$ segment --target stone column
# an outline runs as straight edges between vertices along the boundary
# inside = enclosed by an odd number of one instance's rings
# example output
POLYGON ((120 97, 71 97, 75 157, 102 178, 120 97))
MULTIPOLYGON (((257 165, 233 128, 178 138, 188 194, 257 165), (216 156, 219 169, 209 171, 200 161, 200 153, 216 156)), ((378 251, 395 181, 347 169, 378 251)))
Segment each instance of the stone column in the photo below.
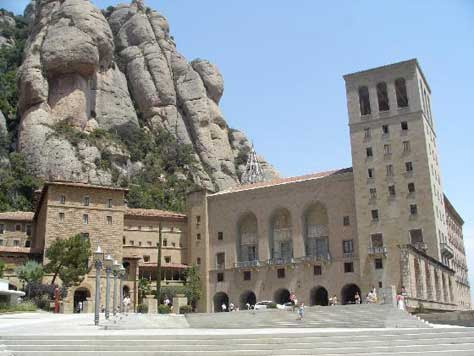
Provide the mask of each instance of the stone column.
POLYGON ((178 314, 180 313, 180 309, 182 306, 186 306, 188 303, 188 301, 184 294, 178 294, 172 299, 173 309, 174 313, 178 314))
POLYGON ((157 309, 157 303, 154 295, 146 295, 144 302, 148 307, 148 313, 153 314, 157 314, 158 310, 157 309))

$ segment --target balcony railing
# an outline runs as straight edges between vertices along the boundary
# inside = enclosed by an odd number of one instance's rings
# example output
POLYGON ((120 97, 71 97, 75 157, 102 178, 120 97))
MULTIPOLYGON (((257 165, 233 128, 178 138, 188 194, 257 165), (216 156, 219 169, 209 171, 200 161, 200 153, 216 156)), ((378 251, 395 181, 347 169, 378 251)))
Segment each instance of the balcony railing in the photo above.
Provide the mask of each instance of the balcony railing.
POLYGON ((235 267, 238 268, 246 268, 251 267, 260 266, 260 261, 256 260, 251 260, 253 261, 240 261, 235 263, 235 267))
POLYGON ((385 255, 387 254, 387 250, 386 247, 369 247, 368 250, 368 254, 371 255, 385 255))
POLYGON ((448 258, 452 258, 454 257, 454 253, 452 247, 450 246, 445 242, 441 242, 440 244, 441 250, 441 254, 448 257, 448 258))
POLYGON ((225 264, 223 263, 216 263, 216 268, 217 270, 221 270, 225 269, 225 264))
POLYGON ((344 252, 343 255, 344 258, 353 258, 354 256, 354 252, 344 252))
POLYGON ((278 257, 276 258, 272 258, 267 260, 266 263, 269 265, 283 265, 295 263, 295 261, 293 257, 278 257))
POLYGON ((325 254, 308 255, 297 258, 297 261, 300 262, 331 262, 331 256, 329 253, 325 254))
POLYGON ((426 251, 427 249, 428 248, 426 243, 422 242, 415 242, 417 243, 412 243, 413 246, 417 249, 422 251, 426 251))

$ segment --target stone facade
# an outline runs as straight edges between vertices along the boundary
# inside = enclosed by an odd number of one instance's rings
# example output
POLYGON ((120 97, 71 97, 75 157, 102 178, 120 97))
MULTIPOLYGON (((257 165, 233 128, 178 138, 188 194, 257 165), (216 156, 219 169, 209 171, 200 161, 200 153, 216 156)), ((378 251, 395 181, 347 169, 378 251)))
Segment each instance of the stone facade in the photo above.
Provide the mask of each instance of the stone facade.
POLYGON ((0 213, 0 247, 30 247, 33 227, 32 223, 33 217, 33 213, 27 212, 9 212, 7 213, 0 213))

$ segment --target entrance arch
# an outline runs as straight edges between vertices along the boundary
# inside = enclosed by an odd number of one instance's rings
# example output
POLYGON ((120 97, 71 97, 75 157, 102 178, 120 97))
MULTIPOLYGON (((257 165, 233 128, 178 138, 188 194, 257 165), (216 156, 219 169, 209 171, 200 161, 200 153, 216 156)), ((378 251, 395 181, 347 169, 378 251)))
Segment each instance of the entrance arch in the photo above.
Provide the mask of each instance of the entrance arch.
POLYGON ((130 290, 129 286, 125 286, 127 285, 123 286, 123 297, 130 297, 130 290))
POLYGON ((283 304, 289 302, 290 302, 290 292, 286 289, 279 289, 275 292, 274 297, 274 302, 278 304, 283 304))
POLYGON ((315 287, 311 290, 310 295, 310 305, 312 306, 316 305, 323 306, 327 306, 328 304, 328 293, 327 291, 324 287, 320 286, 319 287, 315 287))
POLYGON ((240 310, 246 310, 247 308, 247 303, 251 305, 249 306, 254 306, 256 303, 256 296, 254 292, 249 290, 250 291, 246 291, 240 295, 240 310))
POLYGON ((91 297, 91 293, 90 292, 87 288, 83 287, 76 289, 74 293, 74 313, 78 313, 82 312, 84 303, 87 299, 91 297))
POLYGON ((213 298, 214 308, 214 312, 222 312, 222 305, 225 304, 227 308, 226 310, 228 311, 229 305, 229 298, 227 294, 223 292, 219 292, 215 294, 213 298))
POLYGON ((355 299, 354 297, 357 292, 361 297, 361 292, 359 287, 355 284, 347 284, 342 288, 341 293, 341 303, 344 304, 355 304, 355 299))

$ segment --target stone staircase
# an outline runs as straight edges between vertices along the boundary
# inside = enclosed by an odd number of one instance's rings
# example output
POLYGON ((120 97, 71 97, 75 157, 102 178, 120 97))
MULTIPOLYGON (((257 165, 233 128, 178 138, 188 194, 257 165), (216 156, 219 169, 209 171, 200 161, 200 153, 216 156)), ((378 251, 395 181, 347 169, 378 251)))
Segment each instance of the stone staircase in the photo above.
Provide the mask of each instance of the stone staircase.
POLYGON ((205 355, 241 355, 245 356, 262 355, 348 355, 357 356, 368 355, 372 356, 395 355, 418 356, 474 356, 474 330, 467 328, 451 328, 447 329, 431 328, 418 328, 414 329, 387 329, 331 331, 322 331, 318 332, 301 330, 291 333, 284 331, 280 334, 276 328, 270 334, 257 331, 252 333, 245 329, 238 333, 211 333, 207 332, 171 335, 125 335, 122 331, 116 335, 21 335, 2 335, 0 339, 4 351, 0 354, 18 356, 90 356, 94 355, 105 356, 139 356, 170 355, 177 356, 194 354, 205 355))

